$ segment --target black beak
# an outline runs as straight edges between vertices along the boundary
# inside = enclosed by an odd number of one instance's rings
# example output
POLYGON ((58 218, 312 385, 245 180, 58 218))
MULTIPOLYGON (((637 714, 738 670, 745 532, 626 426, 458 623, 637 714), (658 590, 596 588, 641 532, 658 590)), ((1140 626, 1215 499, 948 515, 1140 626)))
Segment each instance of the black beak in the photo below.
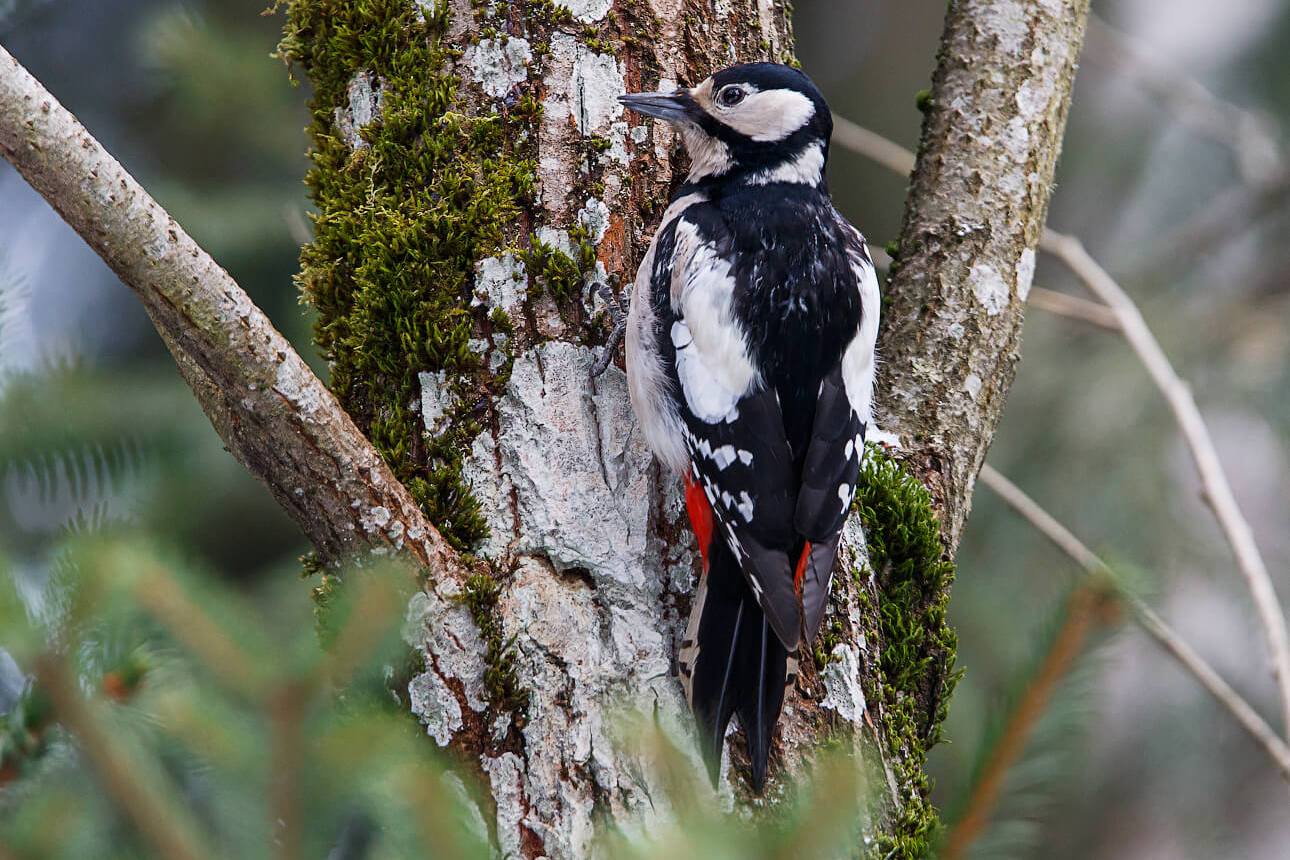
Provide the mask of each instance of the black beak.
POLYGON ((628 109, 639 113, 672 122, 681 122, 688 121, 692 110, 696 109, 697 105, 685 88, 668 93, 658 92, 628 94, 619 97, 619 101, 628 109))

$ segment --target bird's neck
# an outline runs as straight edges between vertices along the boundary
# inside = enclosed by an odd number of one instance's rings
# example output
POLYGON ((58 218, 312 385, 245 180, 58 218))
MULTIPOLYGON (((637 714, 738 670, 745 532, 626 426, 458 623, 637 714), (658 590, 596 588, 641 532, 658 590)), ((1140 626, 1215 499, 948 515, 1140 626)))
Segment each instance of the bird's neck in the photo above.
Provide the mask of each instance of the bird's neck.
POLYGON ((690 149, 691 167, 684 185, 678 194, 698 192, 714 193, 741 188, 788 186, 812 188, 825 193, 825 168, 827 161, 827 146, 821 141, 812 141, 777 158, 736 159, 724 143, 708 137, 709 142, 690 149))

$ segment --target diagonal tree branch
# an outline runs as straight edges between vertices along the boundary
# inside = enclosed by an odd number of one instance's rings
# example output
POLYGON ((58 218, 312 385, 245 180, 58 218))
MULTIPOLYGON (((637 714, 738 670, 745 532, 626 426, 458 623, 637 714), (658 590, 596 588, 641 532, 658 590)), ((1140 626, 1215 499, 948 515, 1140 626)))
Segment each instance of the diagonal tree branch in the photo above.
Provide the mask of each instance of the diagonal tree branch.
POLYGON ((264 483, 328 562, 365 549, 408 552, 416 561, 445 577, 463 572, 462 564, 316 375, 230 276, 177 224, 57 100, 5 50, 0 47, 0 152, 137 294, 211 421, 233 455, 264 483))

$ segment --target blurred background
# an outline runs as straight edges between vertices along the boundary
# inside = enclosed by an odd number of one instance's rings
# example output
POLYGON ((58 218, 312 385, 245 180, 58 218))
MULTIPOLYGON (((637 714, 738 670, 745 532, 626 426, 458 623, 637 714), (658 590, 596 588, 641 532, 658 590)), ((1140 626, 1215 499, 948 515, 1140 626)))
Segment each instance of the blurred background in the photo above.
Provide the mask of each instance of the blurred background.
MULTIPOLYGON (((1219 14, 1204 0, 1107 0, 1093 4, 1100 19, 1132 38, 1135 48, 1095 25, 1080 71, 1049 223, 1080 238, 1134 296, 1201 405, 1283 599, 1290 598, 1290 376, 1290 244, 1285 242, 1290 200, 1281 129, 1290 119, 1290 4, 1283 0, 1233 0, 1219 14), (1196 81, 1228 107, 1195 93, 1196 81)), ((264 490, 224 451, 131 294, 6 164, 0 167, 0 554, 35 604, 64 533, 112 524, 167 539, 194 562, 241 583, 294 578, 307 547, 264 490)), ((307 95, 271 57, 282 19, 261 15, 265 0, 0 0, 0 41, 58 96, 258 302, 304 355, 312 356, 308 319, 292 284, 298 246, 308 235, 303 177, 307 95)), ((1107 625, 1058 693, 973 856, 1069 858, 1283 858, 1290 854, 1285 788, 1263 755, 1199 687, 1132 626, 1107 625)), ((1229 552, 1199 496, 1193 468, 1166 407, 1123 341, 1112 332, 1036 310, 1028 314, 1022 364, 990 460, 1122 571, 1276 725, 1275 695, 1255 617, 1229 552)), ((965 801, 975 771, 1052 634, 1077 573, 1072 565, 981 486, 965 539, 952 606, 966 676, 957 689, 943 745, 934 751, 935 798, 950 817, 965 801)), ((796 0, 798 55, 840 114, 912 148, 920 127, 915 94, 928 85, 945 4, 939 0, 796 0)), ((830 183, 841 208, 877 246, 897 237, 905 181, 858 156, 835 149, 830 183)), ((1065 271, 1041 255, 1036 284, 1081 295, 1065 271)))

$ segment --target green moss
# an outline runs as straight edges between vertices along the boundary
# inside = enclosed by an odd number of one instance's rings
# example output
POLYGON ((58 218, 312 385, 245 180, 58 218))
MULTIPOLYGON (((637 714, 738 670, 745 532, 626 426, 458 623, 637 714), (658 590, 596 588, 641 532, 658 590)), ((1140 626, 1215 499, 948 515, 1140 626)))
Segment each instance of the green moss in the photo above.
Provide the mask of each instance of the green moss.
POLYGON ((593 270, 596 260, 595 248, 585 228, 580 225, 569 231, 573 256, 536 237, 532 239, 529 247, 516 255, 524 262, 529 278, 530 291, 535 293, 544 289, 559 301, 566 301, 580 296, 587 272, 593 270))
POLYGON ((528 692, 520 685, 514 663, 514 641, 505 639, 497 610, 500 588, 494 576, 481 573, 468 579, 461 599, 470 612, 485 644, 485 664, 484 681, 488 704, 499 714, 521 710, 528 704, 528 692))
POLYGON ((949 589, 954 577, 954 564, 945 558, 938 522, 928 490, 880 448, 870 447, 857 486, 856 510, 864 527, 878 600, 876 607, 867 601, 862 611, 876 613, 881 636, 879 663, 880 681, 873 693, 881 698, 888 761, 895 771, 903 795, 890 831, 878 838, 870 856, 908 858, 930 856, 941 828, 938 815, 930 800, 930 781, 925 771, 927 751, 941 740, 941 727, 952 691, 961 673, 954 666, 957 639, 947 620, 949 589))
POLYGON ((311 597, 314 604, 314 614, 315 628, 320 642, 325 649, 330 649, 335 639, 335 625, 332 613, 343 586, 341 578, 336 574, 323 572, 318 583, 311 591, 311 597))
POLYGON ((488 533, 477 503, 461 479, 462 459, 500 385, 469 341, 490 334, 487 311, 470 304, 477 261, 530 241, 517 227, 534 204, 536 177, 534 143, 540 106, 534 93, 525 91, 515 106, 487 116, 468 116, 453 109, 459 84, 448 63, 459 51, 444 40, 447 3, 422 12, 409 0, 289 0, 280 56, 306 72, 313 85, 311 169, 305 179, 317 208, 314 241, 303 248, 298 282, 305 300, 317 310, 316 341, 330 365, 332 389, 444 536, 458 549, 469 549, 488 533), (354 150, 337 134, 334 111, 349 104, 349 82, 359 73, 367 74, 382 98, 378 116, 360 132, 364 145, 354 150), (420 424, 418 372, 446 372, 453 403, 441 434, 429 438, 420 424))
POLYGON ((933 99, 931 89, 922 89, 916 93, 915 102, 917 108, 921 113, 926 114, 933 108, 933 99))

